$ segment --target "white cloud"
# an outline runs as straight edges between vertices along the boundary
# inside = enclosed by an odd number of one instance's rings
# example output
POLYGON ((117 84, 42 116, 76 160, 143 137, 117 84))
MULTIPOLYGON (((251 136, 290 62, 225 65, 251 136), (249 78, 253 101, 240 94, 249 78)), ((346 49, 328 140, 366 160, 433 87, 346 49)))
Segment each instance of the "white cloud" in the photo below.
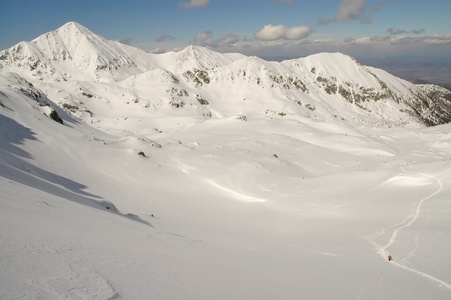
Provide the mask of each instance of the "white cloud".
POLYGON ((148 51, 150 52, 148 53, 159 54, 167 52, 167 50, 159 48, 155 48, 148 51))
MULTIPOLYGON (((280 31, 280 27, 273 26, 274 31, 271 36, 274 40, 258 40, 240 39, 236 34, 230 33, 223 36, 218 39, 214 39, 211 31, 202 32, 196 35, 193 44, 212 48, 216 51, 225 53, 237 52, 252 56, 258 56, 266 58, 290 58, 301 57, 320 52, 339 52, 360 58, 381 58, 393 56, 415 56, 448 57, 451 52, 451 33, 439 35, 419 36, 412 32, 409 36, 399 35, 393 35, 358 37, 350 37, 340 40, 333 39, 327 40, 310 40, 306 39, 298 40, 289 40, 280 38, 283 34, 284 30, 280 31)), ((155 48, 161 47, 161 43, 154 43, 146 45, 140 45, 144 50, 151 49, 157 53, 180 49, 186 47, 186 45, 180 45, 168 40, 167 49, 156 49, 155 48)))
POLYGON ((298 26, 300 27, 295 27, 287 28, 286 32, 285 33, 285 39, 290 40, 299 40, 308 36, 309 36, 312 31, 312 28, 307 26, 298 26))
POLYGON ((161 42, 169 40, 173 40, 175 38, 171 36, 166 34, 162 34, 155 40, 157 42, 161 42))
POLYGON ((124 37, 118 40, 119 42, 124 44, 129 45, 131 44, 132 38, 128 36, 127 36, 125 37, 124 37))
POLYGON ((278 25, 274 26, 270 24, 264 26, 261 30, 257 31, 254 35, 257 40, 277 40, 282 38, 286 29, 287 28, 283 25, 278 25))
POLYGON ((447 33, 449 34, 433 35, 435 36, 425 37, 424 39, 424 43, 430 45, 451 45, 451 33, 447 33))
POLYGON ((206 32, 199 33, 195 36, 194 40, 194 44, 202 46, 205 46, 210 45, 214 43, 214 40, 212 36, 212 32, 210 31, 204 31, 206 32))
POLYGON ((290 58, 301 57, 320 52, 339 52, 357 57, 368 57, 379 58, 393 56, 401 56, 405 55, 412 56, 448 56, 451 51, 451 33, 447 34, 421 37, 419 36, 383 36, 361 37, 355 38, 349 37, 342 40, 314 40, 290 41, 262 40, 251 43, 238 43, 234 45, 233 51, 240 52, 247 55, 253 55, 268 58, 273 57, 282 58, 280 57, 290 58))
POLYGON ((269 41, 273 41, 282 39, 289 40, 299 40, 308 37, 312 31, 312 28, 308 26, 304 26, 292 27, 288 28, 284 25, 278 25, 266 24, 261 30, 257 31, 254 35, 256 40, 269 41))
POLYGON ((212 35, 213 33, 210 31, 206 31, 196 35, 194 39, 194 44, 197 45, 207 47, 217 48, 218 47, 226 47, 231 46, 239 42, 239 36, 233 33, 229 33, 225 35, 217 40, 214 39, 212 35))
POLYGON ((408 31, 409 30, 398 29, 390 28, 386 31, 391 35, 397 35, 411 33, 416 34, 420 34, 425 32, 425 29, 415 29, 408 31))
POLYGON ((351 20, 358 19, 362 18, 366 7, 366 4, 364 0, 343 0, 340 5, 337 13, 334 19, 338 22, 346 22, 351 20))
POLYGON ((203 7, 207 6, 210 0, 191 0, 188 2, 182 2, 180 5, 180 7, 184 8, 188 8, 203 7))
POLYGON ((217 44, 220 46, 228 45, 232 45, 238 42, 239 40, 239 36, 233 33, 229 33, 225 35, 224 36, 217 40, 217 44))
POLYGON ((354 20, 360 20, 361 23, 368 24, 372 22, 371 15, 379 10, 383 4, 376 4, 368 15, 367 10, 367 5, 365 0, 342 0, 339 6, 338 10, 336 14, 333 18, 326 18, 328 19, 320 18, 318 20, 318 25, 324 25, 335 22, 346 22, 354 20))

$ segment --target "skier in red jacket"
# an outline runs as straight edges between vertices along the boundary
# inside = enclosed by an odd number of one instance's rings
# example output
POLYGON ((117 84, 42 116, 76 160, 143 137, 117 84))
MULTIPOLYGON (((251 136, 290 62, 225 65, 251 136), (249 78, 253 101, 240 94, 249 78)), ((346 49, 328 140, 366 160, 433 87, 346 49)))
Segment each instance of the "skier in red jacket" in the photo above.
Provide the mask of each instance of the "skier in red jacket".
POLYGON ((392 256, 390 255, 387 256, 389 262, 390 261, 392 260, 392 256))

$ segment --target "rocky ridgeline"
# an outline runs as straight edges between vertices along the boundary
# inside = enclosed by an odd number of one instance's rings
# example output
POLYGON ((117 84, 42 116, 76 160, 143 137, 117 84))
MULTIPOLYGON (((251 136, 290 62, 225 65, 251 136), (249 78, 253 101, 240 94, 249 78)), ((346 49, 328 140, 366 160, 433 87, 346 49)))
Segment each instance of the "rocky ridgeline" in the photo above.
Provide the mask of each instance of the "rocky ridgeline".
MULTIPOLYGON (((364 66, 351 57, 338 53, 322 53, 303 58, 281 62, 271 62, 238 54, 221 54, 202 47, 190 46, 181 51, 156 55, 113 41, 108 41, 76 23, 71 22, 56 30, 45 34, 30 42, 23 42, 0 52, 1 71, 16 73, 30 82, 47 82, 55 86, 60 82, 126 82, 132 82, 138 77, 156 70, 165 76, 150 76, 146 79, 149 85, 163 86, 168 107, 182 110, 187 104, 200 106, 202 116, 211 117, 211 112, 205 107, 220 107, 219 101, 229 101, 229 97, 248 100, 250 92, 256 98, 274 99, 274 103, 266 105, 260 112, 276 111, 280 115, 293 114, 309 115, 312 111, 316 116, 332 115, 342 120, 349 119, 364 120, 368 117, 381 120, 382 125, 401 125, 412 120, 430 126, 451 122, 451 93, 446 89, 430 85, 415 85, 391 75, 381 70, 364 66), (269 106, 288 107, 290 103, 296 104, 286 112, 269 106)), ((73 114, 88 111, 91 117, 95 114, 86 107, 79 109, 79 104, 61 102, 60 106, 73 114)), ((140 103, 139 96, 133 96, 132 103, 140 103)), ((29 92, 31 98, 39 97, 34 90, 29 92)), ((152 100, 148 100, 144 108, 152 107, 152 100)))

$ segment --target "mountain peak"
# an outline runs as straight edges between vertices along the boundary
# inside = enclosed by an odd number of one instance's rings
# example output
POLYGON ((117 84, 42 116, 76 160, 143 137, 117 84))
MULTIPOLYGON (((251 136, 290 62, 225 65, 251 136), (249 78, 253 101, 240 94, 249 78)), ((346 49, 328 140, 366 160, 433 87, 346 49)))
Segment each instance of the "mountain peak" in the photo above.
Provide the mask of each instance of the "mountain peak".
POLYGON ((193 68, 209 70, 217 68, 226 65, 230 64, 235 61, 244 57, 244 55, 236 53, 220 53, 212 50, 208 48, 196 45, 190 45, 180 51, 175 53, 175 59, 177 62, 175 69, 191 69, 193 68))
POLYGON ((181 50, 181 52, 189 52, 191 53, 202 52, 208 49, 206 48, 201 46, 195 45, 190 45, 181 50))
POLYGON ((63 39, 66 38, 72 38, 76 36, 80 37, 83 36, 88 36, 92 37, 96 35, 87 28, 76 22, 71 21, 67 23, 55 30, 43 34, 32 41, 34 43, 38 43, 42 40, 48 40, 51 35, 53 37, 58 36, 63 39))
MULTIPOLYGON (((98 36, 85 27, 78 23, 74 22, 68 22, 59 28, 53 31, 48 32, 36 38, 32 42, 41 47, 61 48, 69 50, 74 50, 79 47, 81 43, 85 42, 100 41, 105 41, 102 37, 98 36)), ((102 43, 95 42, 103 47, 102 43)))
MULTIPOLYGON (((217 58, 219 53, 210 50, 204 47, 194 45, 190 45, 180 51, 178 56, 181 61, 191 61, 193 60, 197 62, 202 65, 206 63, 207 61, 212 60, 211 63, 217 58)), ((207 66, 203 66, 207 68, 209 67, 207 66)), ((207 64, 210 65, 211 67, 211 64, 207 64)))
POLYGON ((78 23, 74 21, 70 21, 62 26, 58 29, 57 30, 65 29, 78 30, 83 30, 90 31, 87 28, 78 23))
POLYGON ((81 24, 72 21, 65 24, 59 28, 41 35, 30 42, 25 42, 23 46, 15 46, 10 49, 5 50, 4 59, 20 68, 30 69, 38 79, 47 76, 64 80, 77 78, 85 80, 98 80, 102 79, 108 80, 114 78, 126 77, 137 72, 142 72, 143 68, 138 68, 136 64, 142 64, 146 68, 152 68, 148 62, 148 54, 139 49, 128 46, 115 41, 110 41, 92 32, 81 24))
POLYGON ((180 59, 181 58, 198 60, 204 58, 202 57, 210 56, 209 53, 209 49, 198 46, 193 45, 189 45, 183 49, 179 52, 178 51, 180 59))

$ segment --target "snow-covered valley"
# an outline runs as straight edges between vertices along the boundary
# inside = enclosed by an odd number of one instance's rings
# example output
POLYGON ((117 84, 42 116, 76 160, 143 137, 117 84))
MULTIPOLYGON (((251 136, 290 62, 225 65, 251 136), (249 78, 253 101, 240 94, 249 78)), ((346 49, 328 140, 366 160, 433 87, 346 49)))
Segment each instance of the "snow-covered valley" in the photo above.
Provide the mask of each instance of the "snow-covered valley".
POLYGON ((47 35, 72 42, 57 47, 41 37, 21 48, 41 48, 19 59, 16 50, 0 51, 0 223, 0 299, 411 299, 448 299, 451 294, 451 266, 448 251, 451 245, 451 146, 451 124, 446 124, 448 103, 439 87, 417 87, 377 69, 364 67, 345 55, 327 53, 277 64, 235 54, 219 54, 200 47, 190 47, 181 52, 150 56, 124 45, 122 60, 117 59, 118 45, 87 32, 81 25, 71 23, 47 35), (107 45, 92 50, 84 40, 107 45), (62 120, 63 125, 49 118, 53 109, 62 120), (58 61, 63 52, 68 59, 58 61), (101 60, 106 68, 96 68, 101 60))

